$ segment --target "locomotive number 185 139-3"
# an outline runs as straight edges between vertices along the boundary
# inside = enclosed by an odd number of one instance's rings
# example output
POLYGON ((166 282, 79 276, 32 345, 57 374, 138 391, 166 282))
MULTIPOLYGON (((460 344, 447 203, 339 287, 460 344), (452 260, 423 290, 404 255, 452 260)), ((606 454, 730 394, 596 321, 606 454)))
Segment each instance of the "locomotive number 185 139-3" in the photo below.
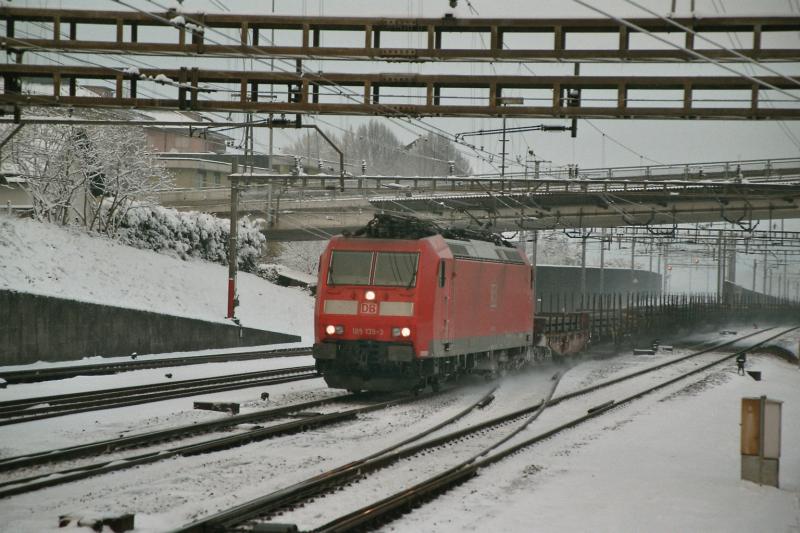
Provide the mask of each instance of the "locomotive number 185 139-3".
POLYGON ((380 328, 353 328, 352 331, 353 335, 359 336, 360 335, 364 335, 383 336, 384 330, 380 328))

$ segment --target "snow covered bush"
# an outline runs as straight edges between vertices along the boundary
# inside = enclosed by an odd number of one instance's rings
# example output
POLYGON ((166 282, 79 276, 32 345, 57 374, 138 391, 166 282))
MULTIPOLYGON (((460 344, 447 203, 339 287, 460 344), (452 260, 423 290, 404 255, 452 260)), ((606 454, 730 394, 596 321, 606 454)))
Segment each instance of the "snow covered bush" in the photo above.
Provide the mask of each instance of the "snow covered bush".
POLYGON ((11 166, 25 179, 25 188, 32 200, 34 219, 65 225, 83 225, 89 230, 113 235, 116 230, 114 222, 123 218, 117 215, 133 201, 154 201, 158 192, 172 188, 172 177, 147 143, 143 128, 70 125, 32 124, 24 127, 11 140, 9 157, 11 166))
MULTIPOLYGON (((197 212, 180 212, 176 210, 162 207, 141 204, 133 206, 126 210, 118 222, 117 238, 122 242, 136 247, 174 254, 183 259, 192 257, 228 265, 227 248, 230 222, 226 219, 221 219, 209 214, 197 212)), ((255 271, 266 239, 253 222, 244 219, 239 221, 237 236, 238 246, 237 266, 240 270, 250 272, 255 271)))

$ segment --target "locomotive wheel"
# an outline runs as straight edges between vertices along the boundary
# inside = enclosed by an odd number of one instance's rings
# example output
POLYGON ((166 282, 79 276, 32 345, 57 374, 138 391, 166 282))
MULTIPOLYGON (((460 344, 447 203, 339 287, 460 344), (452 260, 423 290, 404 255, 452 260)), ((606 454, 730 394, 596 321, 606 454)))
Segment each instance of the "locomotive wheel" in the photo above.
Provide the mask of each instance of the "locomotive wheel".
POLYGON ((440 391, 440 384, 438 380, 438 379, 433 378, 430 383, 432 391, 435 393, 440 391))

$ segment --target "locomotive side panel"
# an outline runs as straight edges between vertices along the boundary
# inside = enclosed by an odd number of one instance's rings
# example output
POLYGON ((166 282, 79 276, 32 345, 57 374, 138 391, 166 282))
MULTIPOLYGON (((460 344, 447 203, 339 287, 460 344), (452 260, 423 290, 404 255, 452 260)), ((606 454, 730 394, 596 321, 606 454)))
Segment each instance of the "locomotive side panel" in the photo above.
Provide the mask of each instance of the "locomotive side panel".
POLYGON ((450 352, 461 353, 485 352, 529 345, 532 340, 533 309, 530 276, 530 268, 526 265, 463 260, 456 259, 454 263, 454 274, 453 278, 450 352))

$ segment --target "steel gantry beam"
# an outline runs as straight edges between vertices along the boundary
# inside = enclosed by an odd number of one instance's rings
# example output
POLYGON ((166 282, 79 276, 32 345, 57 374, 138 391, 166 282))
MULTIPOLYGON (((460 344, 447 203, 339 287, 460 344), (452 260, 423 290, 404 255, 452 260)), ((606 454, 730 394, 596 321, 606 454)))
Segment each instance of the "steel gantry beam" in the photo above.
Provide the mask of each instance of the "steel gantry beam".
MULTIPOLYGON (((6 23, 6 37, 0 37, 0 45, 14 51, 41 50, 58 50, 82 52, 167 55, 191 55, 237 57, 253 54, 269 57, 393 61, 581 61, 697 61, 696 57, 680 49, 651 49, 637 43, 638 32, 613 20, 597 18, 454 18, 318 17, 198 13, 154 12, 81 10, 4 7, 0 9, 0 19, 6 23), (482 49, 459 48, 449 42, 455 34, 479 35, 485 38, 486 47, 482 49), (16 35, 15 28, 27 22, 45 24, 51 37, 31 38, 16 35), (363 46, 337 46, 326 43, 337 40, 322 38, 331 33, 354 32, 363 46), (165 40, 148 39, 140 28, 172 25, 176 34, 165 40), (573 45, 572 38, 580 35, 597 37, 606 47, 578 48, 573 45), (272 29, 291 34, 292 44, 275 44, 265 38, 272 29), (409 42, 407 35, 421 36, 425 46, 394 46, 386 41, 409 42), (228 33, 234 29, 239 38, 221 43, 210 35, 214 30, 228 33)), ((780 47, 768 42, 770 34, 799 31, 800 16, 772 17, 723 17, 677 18, 671 20, 697 33, 714 36, 734 32, 741 36, 743 45, 734 52, 757 60, 800 61, 800 47, 780 47)), ((718 61, 742 61, 730 50, 704 47, 695 40, 695 35, 658 18, 636 18, 629 21, 649 32, 675 35, 685 48, 702 50, 703 54, 718 61)))
MULTIPOLYGON (((729 119, 800 119, 800 110, 795 101, 783 100, 765 108, 759 98, 760 88, 755 82, 735 76, 531 76, 434 75, 391 73, 320 73, 190 69, 186 68, 168 69, 141 68, 135 71, 92 66, 0 64, 0 74, 5 81, 0 104, 19 106, 63 106, 157 108, 203 111, 240 111, 274 113, 316 113, 366 115, 379 115, 570 118, 729 119), (695 91, 740 91, 747 106, 705 107, 694 100, 695 91), (502 106, 503 89, 544 89, 547 93, 545 105, 502 106), (380 89, 394 87, 413 87, 425 89, 424 103, 390 104, 381 102, 380 89), (629 101, 628 92, 633 91, 648 92, 674 91, 683 105, 644 106, 629 101), (574 106, 569 100, 570 91, 586 91, 594 89, 613 91, 612 106, 574 106), (448 96, 443 92, 462 89, 483 90, 482 103, 477 105, 457 105, 446 103, 448 96), (78 95, 77 88, 83 81, 112 81, 116 88, 113 95, 78 95), (137 86, 143 82, 159 84, 174 91, 174 98, 139 97, 137 86), (271 85, 286 86, 285 101, 261 100, 271 85), (53 85, 48 94, 27 91, 23 82, 35 81, 53 85)), ((797 84, 776 75, 757 79, 783 90, 797 89, 797 84)))
POLYGON ((541 180, 536 190, 499 193, 435 195, 408 197, 372 198, 370 202, 374 209, 448 219, 455 223, 470 223, 477 219, 498 231, 571 228, 600 228, 604 227, 676 225, 688 223, 724 221, 741 224, 760 219, 769 220, 800 217, 800 186, 793 184, 704 183, 692 182, 679 183, 627 182, 572 182, 541 180))

